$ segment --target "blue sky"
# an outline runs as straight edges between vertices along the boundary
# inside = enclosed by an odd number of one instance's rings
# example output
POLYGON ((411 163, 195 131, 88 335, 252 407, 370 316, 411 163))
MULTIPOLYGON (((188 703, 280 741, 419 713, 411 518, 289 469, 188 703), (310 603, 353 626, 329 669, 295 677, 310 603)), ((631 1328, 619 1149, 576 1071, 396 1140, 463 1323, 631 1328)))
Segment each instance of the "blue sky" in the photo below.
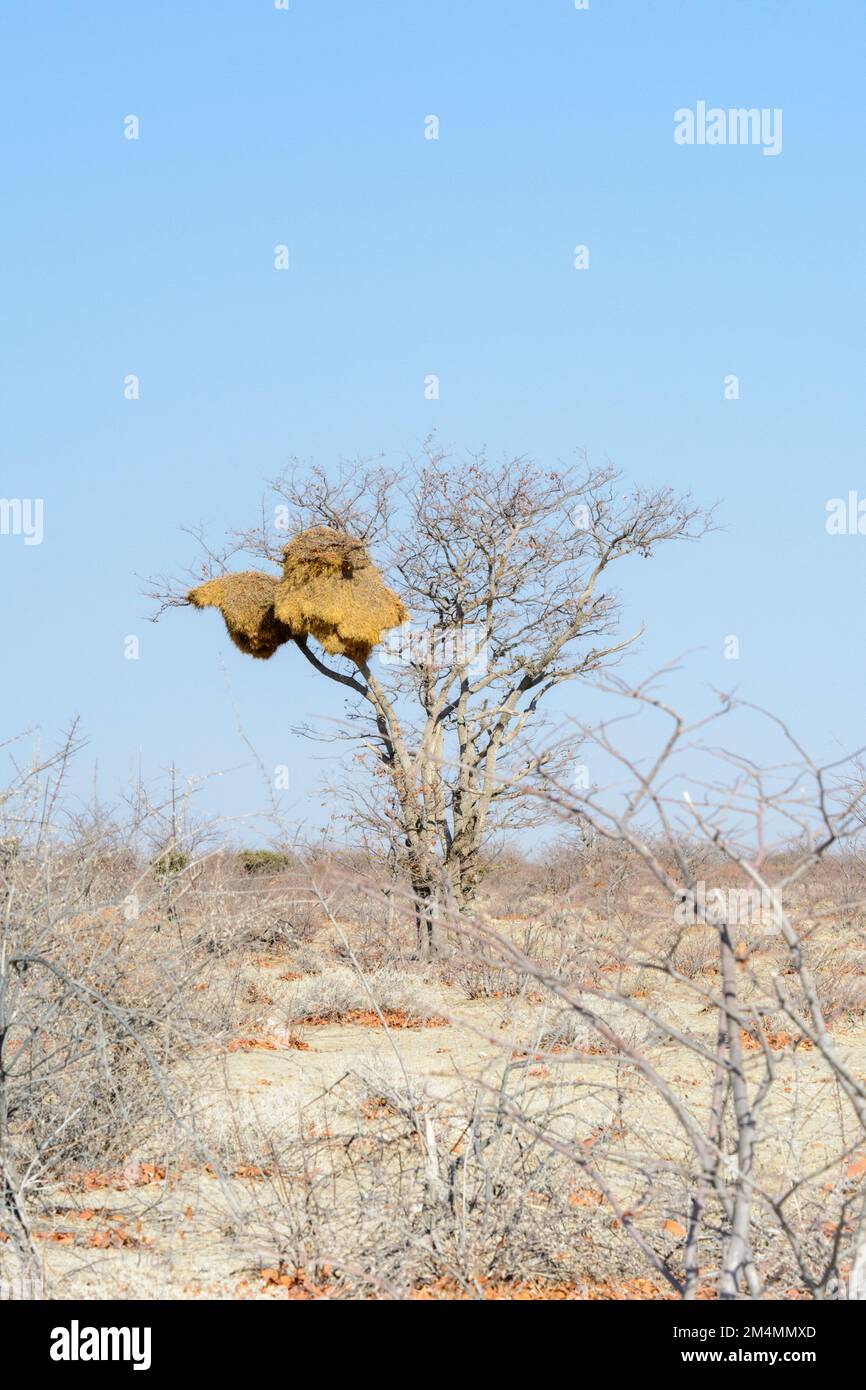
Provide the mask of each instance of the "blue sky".
MULTIPOLYGON (((862 740, 864 537, 826 535, 826 500, 866 488, 864 468, 864 219, 862 61, 866 14, 860 2, 596 0, 582 13, 568 0, 293 0, 287 13, 268 0, 61 4, 7 7, 0 21, 3 195, 2 496, 44 498, 45 539, 38 547, 0 534, 4 626, 3 735, 37 725, 48 743, 76 712, 90 743, 76 776, 86 796, 94 762, 109 798, 139 765, 150 778, 173 760, 190 775, 233 768, 206 788, 201 806, 224 816, 254 813, 263 795, 239 723, 266 764, 292 765, 287 815, 320 822, 324 750, 299 743, 290 728, 312 714, 340 717, 341 699, 288 650, 268 664, 251 662, 231 648, 217 621, 180 611, 151 626, 143 580, 153 571, 182 569, 195 553, 179 526, 203 521, 213 535, 254 518, 263 484, 294 455, 325 462, 380 451, 397 460, 435 427, 446 444, 558 461, 582 447, 644 485, 669 483, 718 508, 723 530, 695 547, 676 548, 622 575, 626 623, 648 623, 634 674, 691 651, 678 689, 697 708, 708 685, 730 688, 787 716, 819 756, 862 740), (697 103, 783 109, 783 152, 775 158, 754 147, 677 147, 673 112, 697 103), (275 244, 290 246, 290 271, 274 271, 275 244), (572 268, 576 243, 590 247, 589 271, 572 268), (441 377, 440 400, 424 400, 426 374, 441 377), (740 661, 724 660, 724 637, 739 635, 740 661), (123 398, 126 374, 140 376, 140 400, 123 398), (740 400, 724 399, 724 377, 740 377, 740 400), (128 634, 140 636, 140 660, 123 659, 128 634), (123 139, 126 115, 140 117, 140 139, 123 139), (440 118, 439 141, 423 139, 428 114, 440 118)), ((593 702, 573 688, 561 708, 582 714, 593 702)))

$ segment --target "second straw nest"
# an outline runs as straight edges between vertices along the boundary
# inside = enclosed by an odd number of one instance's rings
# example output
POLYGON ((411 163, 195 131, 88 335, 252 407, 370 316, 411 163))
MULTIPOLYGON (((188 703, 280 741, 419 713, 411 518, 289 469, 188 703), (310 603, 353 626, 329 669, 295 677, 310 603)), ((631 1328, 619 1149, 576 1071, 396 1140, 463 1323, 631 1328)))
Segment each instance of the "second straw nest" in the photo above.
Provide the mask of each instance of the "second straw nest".
POLYGON ((291 638, 315 637, 328 653, 347 656, 357 664, 364 664, 386 631, 408 620, 408 612, 396 594, 386 584, 363 543, 343 532, 323 527, 302 532, 284 548, 282 577, 257 571, 223 575, 206 582, 189 592, 188 601, 197 608, 219 607, 231 639, 243 652, 265 660, 291 638))

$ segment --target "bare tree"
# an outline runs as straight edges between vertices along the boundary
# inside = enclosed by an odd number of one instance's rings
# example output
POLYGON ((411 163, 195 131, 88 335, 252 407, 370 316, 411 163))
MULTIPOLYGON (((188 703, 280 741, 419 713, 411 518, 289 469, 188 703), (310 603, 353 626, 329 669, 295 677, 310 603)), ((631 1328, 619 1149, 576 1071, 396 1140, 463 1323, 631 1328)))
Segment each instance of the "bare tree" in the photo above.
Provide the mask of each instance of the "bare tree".
MULTIPOLYGON (((583 731, 583 748, 612 774, 609 787, 576 788, 547 763, 536 774, 535 794, 566 823, 588 823, 602 842, 631 855, 648 882, 655 881, 670 903, 667 929, 659 930, 646 897, 618 904, 607 935, 593 938, 591 972, 543 965, 518 949, 482 917, 461 926, 474 954, 540 983, 597 1037, 602 1048, 633 1071, 673 1118, 678 1140, 646 1136, 644 1149, 633 1126, 630 1157, 605 1171, 601 1156, 546 1130, 544 1137, 592 1179, 630 1239, 683 1298, 693 1299, 708 1278, 721 1298, 766 1297, 758 1249, 778 1251, 768 1263, 783 1267, 787 1258, 813 1298, 840 1296, 845 1272, 866 1266, 866 1192, 862 1154, 866 1133, 866 1086, 827 1019, 845 960, 843 942, 826 942, 836 920, 849 921, 853 903, 811 902, 803 889, 825 859, 853 847, 863 819, 864 787, 856 756, 819 766, 783 721, 762 711, 764 747, 776 739, 780 760, 768 766, 707 740, 713 725, 747 707, 723 696, 717 711, 691 723, 661 697, 653 680, 634 688, 610 676, 603 683, 631 707, 666 721, 654 753, 631 751, 619 718, 583 731), (639 1203, 619 1197, 624 1168, 640 1175, 647 1193, 677 1172, 684 1203, 672 1228, 684 1237, 677 1263, 641 1225, 639 1203), (803 1051, 819 1080, 831 1082, 837 1097, 834 1129, 811 1141, 797 1057, 803 1051), (786 1152, 782 1174, 760 1160, 768 1140, 786 1152), (698 1073, 691 1096, 678 1084, 689 1057, 698 1073), (637 977, 676 992, 679 1003, 635 982, 637 977), (699 1006, 696 1025, 682 1022, 689 997, 699 1006), (698 969, 686 966, 688 951, 700 950, 698 969), (666 1065, 658 1061, 659 1045, 671 1044, 666 1065), (714 1036, 707 1036, 703 1021, 715 1015, 714 1036)), ((626 1130, 631 1122, 623 1088, 616 1088, 616 1123, 626 1130)), ((511 1120, 536 1135, 539 1124, 518 1106, 510 1106, 511 1120)))
MULTIPOLYGON (((273 484, 278 504, 254 531, 238 532, 221 552, 206 549, 205 574, 224 569, 235 555, 251 553, 278 563, 286 532, 324 524, 354 533, 373 545, 413 619, 393 634, 369 665, 321 657, 303 640, 295 643, 316 672, 347 690, 351 699, 342 735, 354 742, 371 776, 355 794, 351 818, 355 829, 382 833, 410 880, 430 940, 437 902, 470 903, 480 882, 485 847, 499 828, 519 829, 537 821, 539 809, 526 794, 532 778, 553 759, 552 752, 533 753, 527 740, 542 716, 545 700, 558 686, 607 668, 640 634, 618 635, 618 595, 607 586, 610 566, 628 556, 650 557, 662 542, 699 536, 708 525, 705 513, 669 490, 618 492, 619 477, 611 467, 573 466, 546 470, 520 457, 495 464, 483 457, 452 459, 430 443, 420 457, 398 472, 372 462, 343 468, 332 478, 322 469, 292 468, 273 484)), ((181 591, 156 587, 164 606, 184 601, 181 591)))

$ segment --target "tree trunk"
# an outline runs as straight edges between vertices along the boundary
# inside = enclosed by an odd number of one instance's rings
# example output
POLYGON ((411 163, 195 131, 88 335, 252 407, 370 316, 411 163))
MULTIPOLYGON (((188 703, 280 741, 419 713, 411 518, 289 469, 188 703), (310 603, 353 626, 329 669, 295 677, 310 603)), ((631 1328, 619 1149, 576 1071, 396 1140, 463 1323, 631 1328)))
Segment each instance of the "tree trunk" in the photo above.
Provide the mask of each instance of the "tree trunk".
POLYGON ((429 960, 434 948, 434 932, 435 894, 431 884, 414 882, 412 886, 415 906, 415 915, 419 954, 422 959, 429 960))

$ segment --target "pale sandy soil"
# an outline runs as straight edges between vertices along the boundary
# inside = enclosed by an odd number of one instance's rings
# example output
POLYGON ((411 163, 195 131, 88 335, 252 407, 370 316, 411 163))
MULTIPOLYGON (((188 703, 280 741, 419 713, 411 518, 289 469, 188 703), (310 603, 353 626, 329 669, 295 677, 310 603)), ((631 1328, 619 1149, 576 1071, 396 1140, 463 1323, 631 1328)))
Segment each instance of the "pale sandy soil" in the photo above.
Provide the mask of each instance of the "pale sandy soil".
MULTIPOLYGON (((429 1155, 418 1154, 427 1142, 434 1150, 434 1172, 445 1173, 479 1097, 494 1098, 506 1070, 527 1119, 551 1117, 579 1143, 591 1146, 604 1130, 609 1173, 622 1202, 639 1201, 654 1233, 674 1222, 668 1244, 674 1248, 683 1211, 667 1204, 672 1190, 636 1177, 616 1160, 633 1147, 652 1153, 661 1174, 685 1154, 683 1135, 669 1109, 634 1067, 612 1057, 581 1052, 527 1061, 514 1054, 535 1046, 551 1019, 539 1003, 512 999, 467 1000, 459 989, 437 986, 438 1007, 447 1025, 386 1030, 350 1023, 288 1026, 293 984, 277 980, 280 962, 251 962, 249 973, 269 1000, 248 1035, 272 1042, 274 1048, 218 1049, 199 1059, 186 1078, 195 1103, 196 1159, 192 1140, 181 1139, 167 1178, 142 1168, 159 1150, 145 1134, 121 1177, 52 1193, 56 1218, 39 1231, 52 1286, 57 1296, 129 1298, 269 1298, 287 1295, 272 1273, 294 1268, 296 1249, 314 1250, 316 1222, 323 1230, 342 1203, 359 1232, 374 1208, 379 1221, 402 1163, 411 1162, 429 1177, 429 1155), (388 1096, 411 1096, 425 1138, 413 1134, 411 1125, 394 1131, 388 1096), (356 1152, 365 1162, 361 1180, 353 1168, 356 1152), (339 1159, 325 1158, 336 1138, 339 1159), (315 1191, 314 1212, 302 1213, 315 1191)), ((855 1126, 815 1050, 781 1051, 760 1153, 760 1183, 779 1192, 792 1174, 833 1160, 827 1181, 844 1182, 837 1157, 846 1142, 856 1143, 855 1126)), ((612 1279, 631 1280, 642 1272, 606 1203, 586 1197, 587 1176, 565 1162, 556 1184, 566 1217, 584 1221, 562 1257, 564 1278, 590 1285, 604 1278, 609 1257, 612 1279)), ((701 1120, 709 1103, 709 1066, 621 1004, 610 1004, 605 1017, 642 1046, 653 1064, 701 1120)), ((715 1022, 687 990, 667 986, 663 1012, 680 1028, 712 1046, 715 1022)), ((346 1248, 329 1227, 315 1256, 317 1263, 354 1269, 346 1248)), ((839 1036, 853 1074, 866 1077, 866 1031, 839 1036)), ((406 1210, 416 1216, 425 1197, 409 1192, 406 1210)), ((763 1057, 752 1053, 749 1064, 757 1079, 763 1057)), ((373 1224, 369 1241, 381 1244, 381 1228, 373 1224)), ((382 1282, 380 1296, 393 1296, 395 1289, 382 1282)), ((328 1296, 327 1269, 320 1284, 328 1296)), ((552 1197, 538 1193, 541 1208, 552 1197)))

